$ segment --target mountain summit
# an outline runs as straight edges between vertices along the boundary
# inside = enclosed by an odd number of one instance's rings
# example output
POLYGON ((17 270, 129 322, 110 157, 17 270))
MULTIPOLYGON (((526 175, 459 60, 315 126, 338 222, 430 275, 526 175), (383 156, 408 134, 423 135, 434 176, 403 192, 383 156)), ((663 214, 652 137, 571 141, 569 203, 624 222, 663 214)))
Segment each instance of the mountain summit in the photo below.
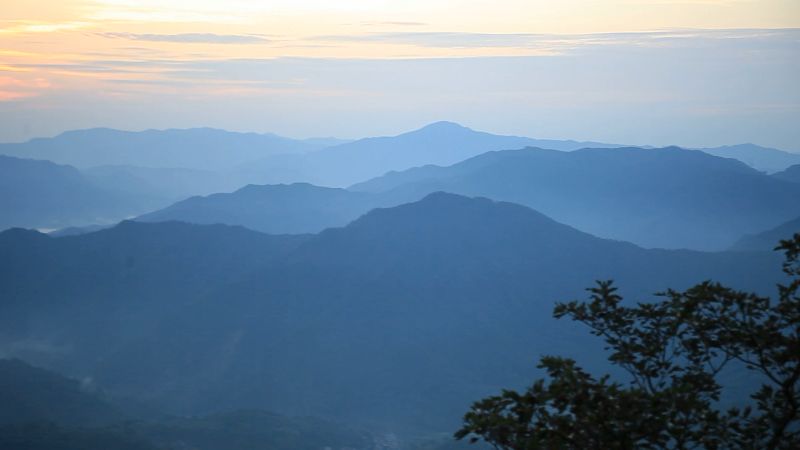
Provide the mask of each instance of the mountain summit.
POLYGON ((532 148, 487 153, 447 167, 427 166, 390 174, 350 188, 366 192, 417 195, 437 190, 524 204, 559 221, 598 236, 629 241, 647 247, 719 250, 727 248, 743 235, 768 229, 800 215, 800 185, 771 177, 733 159, 715 157, 702 152, 670 147, 659 149, 626 148, 606 149, 586 149, 568 152, 532 148))

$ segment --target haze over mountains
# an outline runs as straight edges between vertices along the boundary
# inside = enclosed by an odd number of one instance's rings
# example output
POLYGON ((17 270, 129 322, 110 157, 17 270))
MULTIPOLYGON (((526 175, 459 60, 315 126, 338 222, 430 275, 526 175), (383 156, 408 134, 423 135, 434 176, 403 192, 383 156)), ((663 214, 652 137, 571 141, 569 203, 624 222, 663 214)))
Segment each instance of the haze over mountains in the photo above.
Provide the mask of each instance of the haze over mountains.
MULTIPOLYGON (((270 135, 204 129, 131 132, 95 129, 1 147, 0 175, 0 229, 17 227, 0 232, 0 357, 26 361, 0 361, 0 374, 34 380, 0 393, 27 413, 24 423, 0 423, 0 444, 39 435, 37 450, 59 440, 84 443, 67 449, 122 448, 150 450, 178 444, 204 450, 267 448, 362 448, 443 450, 470 402, 504 388, 524 386, 536 373, 534 362, 542 354, 574 356, 590 369, 607 370, 603 348, 583 329, 551 317, 554 302, 582 298, 595 280, 615 279, 629 298, 646 300, 655 292, 712 279, 737 288, 770 294, 782 277, 775 243, 800 229, 800 191, 791 154, 750 145, 701 151, 676 148, 640 148, 588 142, 551 141, 478 132, 447 121, 399 135, 344 142, 333 139, 294 140, 270 135), (27 406, 55 402, 56 397, 91 416, 107 407, 109 423, 72 422, 27 406), (47 235, 29 228, 62 229, 47 235)), ((14 416, 0 407, 0 418, 14 416)), ((734 383, 748 383, 733 373, 734 383)))
POLYGON ((306 162, 312 172, 307 181, 326 186, 346 186, 394 170, 401 170, 426 164, 448 165, 488 151, 514 149, 529 146, 539 146, 567 151, 594 145, 605 147, 614 145, 570 141, 538 140, 524 137, 496 135, 475 131, 452 122, 436 122, 417 130, 391 137, 367 138, 333 147, 307 155, 306 162))
POLYGON ((791 236, 795 233, 800 231, 800 216, 771 229, 758 233, 750 234, 743 237, 732 246, 730 250, 745 251, 763 251, 775 248, 778 242, 791 236))
POLYGON ((258 410, 238 411, 201 417, 147 417, 142 411, 113 405, 103 394, 86 387, 88 383, 64 377, 56 373, 31 366, 18 359, 0 359, 0 448, 35 450, 153 450, 175 448, 246 450, 256 448, 287 448, 308 450, 326 448, 375 449, 376 437, 361 430, 352 430, 344 424, 309 418, 291 418, 258 410))
POLYGON ((540 353, 582 353, 591 344, 577 336, 570 325, 556 322, 549 316, 553 301, 583 296, 582 290, 596 279, 616 278, 629 294, 642 295, 711 278, 739 287, 767 292, 778 279, 779 257, 769 252, 706 253, 641 249, 631 244, 599 239, 558 223, 530 209, 518 205, 437 193, 415 203, 372 211, 350 225, 311 236, 270 236, 239 228, 172 223, 150 224, 126 222, 115 228, 81 236, 57 238, 14 230, 1 234, 3 350, 93 380, 120 396, 139 398, 172 412, 197 414, 226 409, 258 407, 290 415, 322 415, 380 427, 436 430, 455 425, 471 398, 525 382, 531 375, 533 358, 540 353), (49 273, 44 280, 31 270, 49 273))
POLYGON ((448 167, 428 166, 392 173, 352 186, 348 190, 324 188, 303 184, 246 187, 233 193, 191 198, 138 218, 144 221, 176 220, 196 223, 240 225, 269 233, 296 233, 317 232, 329 227, 342 226, 373 208, 417 200, 434 191, 444 191, 504 200, 530 206, 562 222, 599 236, 628 241, 647 247, 719 250, 727 248, 744 235, 762 231, 800 215, 800 186, 759 172, 735 160, 714 157, 703 153, 675 148, 657 149, 620 148, 616 149, 586 149, 572 152, 532 149, 491 152, 448 167))
POLYGON ((796 185, 771 178, 735 160, 718 158, 703 153, 672 148, 656 149, 621 148, 617 149, 585 149, 569 153, 538 149, 530 149, 488 153, 446 168, 431 166, 395 173, 353 186, 353 191, 386 192, 394 190, 430 191, 441 190, 468 195, 476 195, 523 204, 534 208, 558 220, 599 236, 629 241, 648 247, 718 249, 727 247, 743 234, 759 231, 797 216, 800 211, 800 191, 796 185))
POLYGON ((125 217, 140 214, 152 208, 163 205, 153 193, 133 193, 122 190, 97 185, 74 167, 58 165, 51 162, 9 157, 0 155, 0 212, 0 229, 19 227, 59 228, 74 225, 115 222, 125 217))
MULTIPOLYGON (((543 140, 478 132, 451 122, 438 122, 417 130, 392 137, 367 138, 350 142, 330 138, 295 140, 270 134, 236 133, 204 128, 197 129, 130 132, 106 129, 96 129, 67 132, 53 138, 35 139, 21 144, 0 144, 0 154, 29 159, 44 159, 78 168, 87 181, 104 191, 114 191, 120 199, 116 208, 108 207, 91 213, 75 211, 70 219, 60 221, 63 226, 113 222, 143 212, 142 207, 153 210, 192 196, 234 191, 248 184, 268 184, 306 182, 322 186, 343 187, 396 171, 427 165, 451 165, 489 151, 536 147, 566 151, 584 148, 611 148, 619 145, 590 142, 543 140)), ((746 144, 703 150, 711 154, 740 159, 759 170, 775 171, 784 169, 800 160, 798 155, 746 144)), ((9 209, 12 218, 5 221, 7 226, 17 225, 50 228, 54 223, 45 217, 13 218, 17 210, 9 209)), ((6 184, 6 192, 19 191, 26 195, 33 189, 6 184)), ((30 183, 48 175, 31 173, 26 176, 30 183)))
POLYGON ((326 188, 304 183, 296 183, 289 185, 248 185, 232 193, 221 193, 203 197, 195 196, 165 208, 137 217, 137 221, 152 222, 177 221, 202 224, 217 224, 240 225, 254 230, 276 234, 316 233, 330 227, 343 226, 373 208, 380 206, 389 206, 390 200, 382 196, 336 188, 326 188))
POLYGON ((706 153, 716 156, 736 159, 760 171, 768 173, 775 173, 786 169, 790 166, 800 164, 800 154, 788 152, 771 148, 767 148, 752 144, 740 144, 738 145, 729 145, 711 148, 704 148, 700 150, 706 153))
POLYGON ((795 165, 791 166, 780 172, 773 174, 773 177, 783 180, 798 183, 800 183, 800 163, 795 165))
POLYGON ((217 170, 230 167, 272 154, 309 152, 323 147, 329 142, 306 142, 285 138, 271 134, 239 133, 209 128, 161 130, 150 130, 133 132, 102 128, 69 131, 52 138, 37 138, 24 143, 0 144, 0 154, 36 159, 46 159, 57 163, 72 165, 81 169, 109 165, 123 165, 154 168, 181 168, 203 170, 217 170))
MULTIPOLYGON (((271 134, 240 133, 204 128, 181 130, 152 130, 133 132, 105 129, 95 129, 66 132, 52 138, 41 138, 18 144, 0 144, 0 153, 18 158, 47 160, 79 169, 87 189, 112 192, 119 199, 112 205, 74 208, 54 221, 44 213, 29 212, 26 216, 19 207, 7 208, 9 218, 0 223, 0 227, 21 226, 47 228, 113 223, 122 219, 160 208, 191 196, 233 191, 248 184, 311 182, 326 186, 343 186, 381 175, 389 170, 398 170, 430 163, 453 163, 485 151, 539 144, 566 150, 578 148, 585 143, 570 141, 542 141, 526 138, 500 136, 477 132, 449 122, 440 122, 396 137, 370 138, 352 142, 331 138, 295 140, 271 134)), ((34 209, 49 210, 47 194, 38 202, 35 188, 27 187, 51 176, 46 173, 35 173, 29 170, 4 184, 2 195, 9 197, 33 195, 25 204, 34 209)), ((3 160, 2 164, 9 165, 11 160, 3 160)))

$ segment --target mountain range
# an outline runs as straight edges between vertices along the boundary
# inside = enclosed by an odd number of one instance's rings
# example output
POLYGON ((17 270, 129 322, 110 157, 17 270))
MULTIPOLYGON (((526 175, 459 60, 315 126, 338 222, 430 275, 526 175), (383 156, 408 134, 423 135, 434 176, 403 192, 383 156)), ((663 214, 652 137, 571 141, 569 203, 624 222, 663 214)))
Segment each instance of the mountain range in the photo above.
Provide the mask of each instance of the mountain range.
POLYGON ((699 149, 706 153, 716 156, 736 159, 757 170, 769 173, 774 173, 784 170, 793 165, 800 164, 800 154, 771 148, 764 147, 748 143, 746 144, 731 145, 709 148, 699 149))
POLYGON ((134 132, 102 128, 66 132, 51 138, 38 138, 22 143, 10 143, 0 144, 0 154, 25 158, 50 160, 57 163, 71 165, 81 169, 109 165, 122 165, 155 168, 175 168, 205 170, 217 170, 228 168, 272 154, 306 152, 316 150, 337 141, 327 140, 299 141, 271 134, 240 133, 208 128, 153 130, 134 132))
POLYGON ((800 183, 800 163, 795 165, 791 166, 784 170, 780 172, 773 174, 773 177, 783 180, 798 183, 800 183))
POLYGON ((112 223, 148 211, 152 211, 193 196, 232 191, 249 184, 315 182, 324 185, 344 185, 381 175, 388 170, 398 170, 421 164, 453 162, 491 149, 510 148, 539 143, 570 150, 581 144, 573 141, 541 141, 525 138, 499 136, 473 131, 455 124, 443 122, 394 137, 368 138, 353 142, 331 138, 294 140, 270 134, 238 133, 206 128, 179 130, 152 130, 133 132, 108 129, 92 129, 66 132, 52 138, 42 138, 16 144, 0 144, 0 154, 10 155, 0 160, 0 172, 11 173, 0 187, 0 195, 5 201, 6 220, 0 221, 0 229, 16 226, 39 228, 55 228, 112 223), (64 173, 56 174, 48 162, 56 162, 64 173), (48 187, 41 180, 52 180, 48 187))
POLYGON ((248 186, 235 192, 192 198, 137 218, 142 221, 182 221, 194 223, 239 225, 270 233, 314 233, 330 227, 342 226, 376 207, 386 207, 417 200, 432 192, 445 191, 509 201, 533 207, 566 224, 599 236, 628 241, 647 247, 682 248, 717 250, 728 248, 744 235, 774 227, 800 214, 800 186, 757 171, 735 160, 710 156, 703 153, 676 148, 654 149, 623 148, 619 149, 588 149, 569 152, 535 149, 491 152, 448 167, 428 166, 389 174, 345 189, 324 188, 307 184, 248 186))
POLYGON ((583 329, 551 319, 553 301, 584 297, 583 290, 598 279, 615 278, 625 295, 645 297, 670 286, 679 289, 708 278, 740 288, 770 293, 780 277, 780 257, 770 252, 707 253, 687 251, 646 250, 627 243, 596 238, 520 205, 434 192, 420 201, 391 208, 375 209, 345 227, 330 229, 315 235, 272 236, 231 226, 124 222, 117 227, 79 236, 54 238, 33 231, 11 230, 0 234, 0 294, 4 352, 92 380, 115 395, 137 398, 176 414, 204 414, 243 408, 262 408, 293 416, 316 415, 389 430, 452 430, 471 400, 505 387, 522 385, 535 374, 534 361, 541 353, 579 355, 589 367, 604 367, 602 350, 583 329))
POLYGON ((326 188, 304 183, 297 183, 289 185, 249 185, 231 193, 219 193, 203 197, 197 196, 178 202, 166 208, 137 217, 136 221, 151 222, 178 221, 201 224, 218 224, 239 225, 262 232, 277 234, 315 233, 330 227, 343 226, 373 208, 379 206, 388 206, 388 201, 381 196, 337 188, 326 188))
POLYGON ((44 228, 59 228, 74 225, 81 225, 116 222, 125 217, 140 214, 146 211, 169 203, 168 199, 162 199, 158 196, 145 193, 132 193, 110 187, 100 186, 73 167, 55 164, 51 162, 17 158, 0 155, 0 209, 3 213, 0 217, 0 229, 18 226, 44 228))
MULTIPOLYGON (((525 137, 497 135, 476 131, 452 122, 436 122, 417 130, 390 137, 378 137, 361 139, 356 141, 324 149, 304 155, 301 163, 306 169, 307 179, 298 181, 305 181, 325 186, 345 186, 378 176, 390 171, 402 170, 428 164, 449 165, 489 151, 515 149, 531 146, 539 146, 567 151, 591 146, 616 147, 616 145, 572 141, 540 140, 525 137)), ((270 159, 263 161, 269 166, 270 159)))
MULTIPOLYGON (((783 277, 780 256, 770 249, 800 228, 800 185, 791 154, 748 144, 715 149, 644 148, 488 134, 443 121, 400 135, 347 141, 328 138, 297 140, 271 135, 204 129, 127 132, 103 129, 68 132, 54 138, 1 146, 0 175, 0 231, 0 262, 0 448, 63 450, 192 448, 199 450, 225 450, 302 448, 442 450, 453 447, 452 433, 472 401, 506 388, 522 388, 540 374, 534 363, 542 354, 572 357, 590 371, 607 372, 622 382, 626 375, 610 368, 602 344, 578 324, 553 319, 554 302, 583 298, 596 280, 614 279, 626 301, 649 301, 655 292, 685 288, 708 279, 769 296, 783 277), (29 228, 61 228, 49 235, 29 228)), ((724 374, 727 397, 746 390, 749 380, 734 368, 724 374)))
POLYGON ((770 250, 776 247, 777 243, 781 240, 789 238, 795 233, 800 233, 800 217, 797 217, 773 228, 760 233, 750 234, 743 237, 732 246, 730 250, 743 251, 760 251, 770 250))
POLYGON ((744 234, 758 232, 784 222, 800 214, 800 190, 798 185, 773 178, 733 159, 719 158, 699 152, 672 147, 660 149, 623 148, 609 149, 586 149, 570 152, 536 149, 490 152, 448 167, 427 166, 394 173, 352 186, 351 190, 376 193, 391 192, 395 195, 443 191, 508 201, 532 207, 561 222, 598 236, 628 241, 647 247, 682 248, 717 250, 727 248, 744 234))
MULTIPOLYGON (((395 136, 346 141, 330 138, 294 140, 270 134, 236 133, 204 128, 199 129, 132 132, 106 129, 96 129, 67 132, 53 138, 37 139, 18 144, 0 144, 0 152, 19 157, 44 159, 74 166, 81 175, 71 174, 73 180, 82 177, 83 193, 71 194, 75 187, 46 191, 48 187, 35 187, 37 180, 50 179, 46 164, 30 166, 3 185, 0 197, 27 199, 5 208, 7 218, 0 227, 18 226, 48 228, 112 223, 148 211, 153 211, 190 197, 233 191, 249 184, 266 184, 308 182, 323 186, 345 186, 392 172, 428 165, 451 165, 487 152, 531 146, 572 152, 583 147, 612 148, 619 145, 571 141, 543 140, 478 132, 451 122, 438 122, 417 130, 395 136), (115 201, 100 201, 98 197, 114 197, 115 201), (53 195, 62 199, 53 207, 53 195), (95 192, 87 198, 87 189, 95 192)), ((710 153, 743 160, 761 170, 772 170, 789 164, 796 155, 748 144, 704 150, 710 153)), ((774 177, 792 179, 791 171, 774 177)), ((401 197, 403 201, 419 199, 419 195, 401 197)), ((340 220, 329 223, 336 225, 346 223, 340 220)), ((345 219, 352 220, 357 214, 352 214, 345 219)), ((358 215, 369 209, 359 208, 358 215)), ((10 165, 7 157, 1 164, 10 165)), ((382 205, 398 204, 394 201, 382 205)))
POLYGON ((243 410, 199 417, 174 417, 155 414, 132 414, 92 389, 90 380, 78 381, 45 369, 34 367, 18 359, 0 359, 0 448, 20 450, 163 450, 169 448, 190 448, 200 450, 248 450, 252 449, 277 450, 285 449, 314 450, 322 448, 374 450, 378 437, 361 430, 352 429, 342 424, 308 417, 292 418, 257 410, 243 410))

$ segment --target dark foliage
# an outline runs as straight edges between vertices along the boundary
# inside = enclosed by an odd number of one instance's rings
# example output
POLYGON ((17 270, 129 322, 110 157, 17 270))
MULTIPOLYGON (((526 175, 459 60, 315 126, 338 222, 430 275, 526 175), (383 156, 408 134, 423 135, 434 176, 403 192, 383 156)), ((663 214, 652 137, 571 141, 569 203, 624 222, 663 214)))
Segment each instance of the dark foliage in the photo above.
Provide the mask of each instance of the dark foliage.
POLYGON ((465 416, 464 426, 455 434, 458 439, 484 440, 500 449, 568 448, 578 449, 605 448, 657 448, 686 449, 690 448, 783 449, 800 448, 800 241, 800 233, 782 242, 779 247, 786 255, 783 271, 791 278, 788 284, 778 286, 777 300, 728 288, 718 283, 704 282, 682 292, 669 290, 656 302, 625 306, 610 280, 590 289, 591 301, 560 304, 555 308, 555 317, 569 317, 588 326, 593 334, 602 338, 611 352, 610 361, 627 372, 632 380, 628 386, 611 380, 609 376, 594 378, 568 358, 544 357, 540 366, 546 370, 549 380, 538 380, 523 394, 508 389, 500 395, 476 402, 465 416), (722 408, 719 403, 723 388, 718 379, 724 368, 738 363, 756 373, 762 384, 751 396, 752 401, 741 408, 722 408))

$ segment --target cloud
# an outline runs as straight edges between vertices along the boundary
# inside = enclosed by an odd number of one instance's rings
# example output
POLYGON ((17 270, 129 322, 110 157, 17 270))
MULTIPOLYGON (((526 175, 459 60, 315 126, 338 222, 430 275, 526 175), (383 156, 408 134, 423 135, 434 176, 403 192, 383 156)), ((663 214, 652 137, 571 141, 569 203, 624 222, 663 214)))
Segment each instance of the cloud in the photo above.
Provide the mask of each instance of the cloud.
POLYGON ((155 34, 130 33, 118 32, 99 33, 102 37, 142 41, 163 42, 186 43, 236 44, 252 44, 269 42, 269 40, 261 36, 255 35, 222 34, 206 33, 155 34))
POLYGON ((39 95, 41 91, 50 87, 50 83, 46 79, 39 77, 32 79, 21 79, 8 76, 0 76, 0 102, 16 100, 22 99, 39 95))
POLYGON ((361 25, 366 26, 391 26, 412 27, 427 26, 428 24, 424 22, 410 21, 377 21, 373 22, 362 22, 361 25))
POLYGON ((0 34, 16 34, 39 33, 51 33, 76 30, 87 27, 90 23, 86 22, 50 22, 28 21, 11 21, 11 26, 0 27, 0 34))
POLYGON ((308 39, 312 41, 396 44, 411 45, 430 48, 518 48, 544 50, 559 53, 570 49, 592 45, 662 45, 669 40, 675 44, 687 39, 750 39, 800 35, 800 29, 741 29, 703 30, 687 29, 644 32, 631 32, 576 34, 496 33, 453 32, 434 31, 418 32, 406 31, 314 36, 308 39))
POLYGON ((457 32, 378 32, 372 33, 345 35, 325 35, 313 37, 309 40, 344 42, 356 42, 402 44, 408 44, 426 47, 507 47, 511 46, 515 47, 528 45, 540 39, 548 37, 547 35, 527 34, 483 33, 457 32))

